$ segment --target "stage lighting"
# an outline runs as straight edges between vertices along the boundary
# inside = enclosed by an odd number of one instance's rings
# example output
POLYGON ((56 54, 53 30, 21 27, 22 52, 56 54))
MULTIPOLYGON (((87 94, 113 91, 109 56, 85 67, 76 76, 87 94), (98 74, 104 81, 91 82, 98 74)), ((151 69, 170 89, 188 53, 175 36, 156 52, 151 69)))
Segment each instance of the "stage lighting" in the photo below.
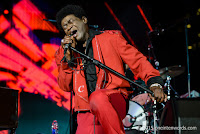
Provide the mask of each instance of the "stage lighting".
POLYGON ((9 12, 6 8, 4 11, 4 14, 9 14, 9 12))

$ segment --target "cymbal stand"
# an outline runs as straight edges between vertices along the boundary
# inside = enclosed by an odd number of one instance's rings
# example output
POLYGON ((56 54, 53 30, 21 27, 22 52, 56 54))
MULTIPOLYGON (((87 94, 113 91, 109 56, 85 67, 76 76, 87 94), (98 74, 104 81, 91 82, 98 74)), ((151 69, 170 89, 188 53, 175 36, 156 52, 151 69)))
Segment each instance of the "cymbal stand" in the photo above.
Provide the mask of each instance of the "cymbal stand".
POLYGON ((156 130, 157 124, 157 116, 156 103, 157 103, 155 99, 154 101, 153 108, 153 113, 154 125, 154 129, 153 130, 154 134, 156 134, 157 128, 156 130))
POLYGON ((187 66, 188 80, 188 91, 189 97, 188 95, 189 99, 191 97, 191 93, 190 84, 191 84, 190 79, 190 71, 189 66, 190 68, 189 63, 189 57, 188 44, 188 36, 187 23, 188 20, 185 20, 185 32, 186 46, 187 60, 187 66))
MULTIPOLYGON (((147 38, 148 36, 149 41, 148 50, 149 61, 151 64, 151 56, 152 56, 154 60, 154 64, 156 69, 159 69, 159 61, 158 61, 154 52, 154 48, 151 41, 150 36, 151 33, 152 35, 153 31, 151 31, 150 33, 149 31, 147 38)), ((158 121, 157 114, 157 105, 156 107, 157 103, 155 99, 154 101, 153 106, 153 121, 154 119, 153 133, 156 134, 157 128, 156 130, 157 124, 157 119, 158 121)))
POLYGON ((171 76, 168 75, 164 86, 167 90, 167 100, 170 100, 171 96, 171 91, 173 91, 175 95, 175 97, 179 97, 179 95, 175 90, 175 88, 174 90, 170 83, 171 79, 171 76))
POLYGON ((170 84, 171 78, 168 74, 166 81, 167 93, 167 100, 170 100, 170 97, 171 93, 170 95, 171 91, 170 84))
POLYGON ((158 61, 154 52, 154 48, 150 40, 149 38, 148 52, 149 59, 148 60, 151 64, 151 54, 154 60, 154 64, 156 69, 159 69, 159 61, 158 61))
POLYGON ((181 96, 177 93, 179 92, 175 92, 177 91, 170 85, 171 92, 172 90, 175 94, 175 97, 178 98, 181 96))

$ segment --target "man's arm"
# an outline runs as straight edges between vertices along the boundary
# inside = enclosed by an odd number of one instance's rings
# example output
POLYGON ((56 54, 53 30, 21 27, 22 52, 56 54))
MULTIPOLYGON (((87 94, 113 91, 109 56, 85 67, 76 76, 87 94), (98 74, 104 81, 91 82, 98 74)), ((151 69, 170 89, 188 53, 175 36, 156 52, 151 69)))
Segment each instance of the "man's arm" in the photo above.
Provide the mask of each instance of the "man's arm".
POLYGON ((167 96, 164 93, 162 89, 163 83, 164 85, 163 80, 160 76, 160 75, 159 71, 155 69, 143 54, 136 49, 136 48, 129 44, 127 42, 120 33, 119 35, 118 33, 117 43, 117 49, 123 61, 128 65, 135 76, 144 80, 148 87, 148 88, 154 92, 154 96, 158 102, 162 102, 162 101, 166 100, 167 96))
POLYGON ((64 55, 64 51, 62 47, 58 47, 60 48, 56 51, 55 55, 55 59, 58 69, 59 74, 58 75, 57 80, 59 87, 63 90, 68 92, 72 90, 73 88, 72 78, 72 74, 73 72, 71 68, 69 67, 67 62, 61 61, 64 55))

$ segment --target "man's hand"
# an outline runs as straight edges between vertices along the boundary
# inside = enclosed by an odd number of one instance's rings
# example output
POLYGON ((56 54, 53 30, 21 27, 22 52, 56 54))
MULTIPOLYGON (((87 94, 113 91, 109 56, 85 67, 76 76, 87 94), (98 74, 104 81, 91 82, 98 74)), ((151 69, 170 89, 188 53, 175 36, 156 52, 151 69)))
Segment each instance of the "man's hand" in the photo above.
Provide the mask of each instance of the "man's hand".
MULTIPOLYGON (((71 44, 71 46, 75 48, 76 44, 75 38, 73 36, 69 36, 65 35, 63 39, 61 41, 61 45, 64 50, 66 44, 71 44)), ((67 59, 67 60, 71 60, 71 56, 73 55, 73 51, 72 51, 68 49, 67 50, 65 56, 67 59)))
POLYGON ((149 95, 152 100, 155 100, 160 103, 164 101, 166 102, 167 100, 167 96, 163 91, 162 87, 160 86, 150 86, 150 90, 153 91, 154 95, 154 96, 153 98, 151 94, 149 94, 149 95))

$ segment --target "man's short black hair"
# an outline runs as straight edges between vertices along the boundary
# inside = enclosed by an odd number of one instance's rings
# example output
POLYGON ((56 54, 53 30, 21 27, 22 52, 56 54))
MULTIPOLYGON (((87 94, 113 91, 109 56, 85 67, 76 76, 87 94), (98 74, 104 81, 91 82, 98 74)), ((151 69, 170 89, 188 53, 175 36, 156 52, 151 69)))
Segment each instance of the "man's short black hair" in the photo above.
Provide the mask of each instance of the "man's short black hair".
POLYGON ((87 17, 86 13, 83 8, 78 5, 68 5, 64 7, 59 11, 58 12, 56 15, 56 17, 57 25, 60 31, 63 32, 63 30, 61 24, 62 19, 68 15, 72 14, 77 17, 81 19, 82 19, 83 16, 87 17))

